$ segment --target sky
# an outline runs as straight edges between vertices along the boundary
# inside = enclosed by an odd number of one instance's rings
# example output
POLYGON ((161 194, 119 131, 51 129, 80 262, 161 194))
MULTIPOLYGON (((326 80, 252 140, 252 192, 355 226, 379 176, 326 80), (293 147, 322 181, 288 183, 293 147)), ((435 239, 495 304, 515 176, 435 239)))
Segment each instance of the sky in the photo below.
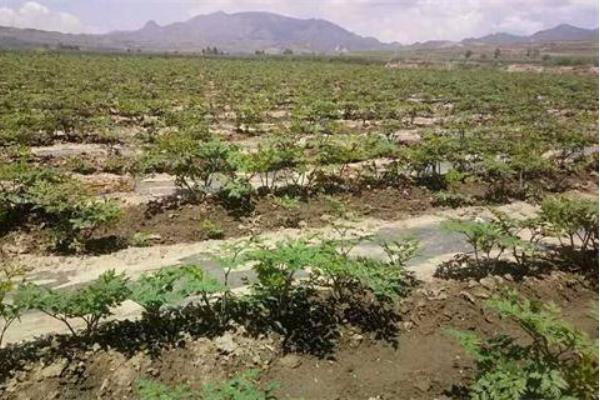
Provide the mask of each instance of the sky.
POLYGON ((230 12, 247 11, 268 11, 299 18, 320 18, 328 20, 361 35, 375 37, 386 42, 397 41, 404 44, 428 40, 457 40, 498 32, 529 34, 563 23, 589 28, 598 27, 598 0, 207 0, 38 0, 34 1, 18 0, 0 0, 0 26, 10 26, 58 31, 72 33, 101 33, 116 30, 131 30, 140 28, 151 19, 162 25, 191 18, 196 15, 220 11, 230 12))

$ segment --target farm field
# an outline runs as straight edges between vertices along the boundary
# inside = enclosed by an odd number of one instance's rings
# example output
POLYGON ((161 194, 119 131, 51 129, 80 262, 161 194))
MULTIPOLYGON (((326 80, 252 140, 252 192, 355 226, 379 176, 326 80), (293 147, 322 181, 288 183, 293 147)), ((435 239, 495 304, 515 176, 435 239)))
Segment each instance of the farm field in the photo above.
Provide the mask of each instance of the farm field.
POLYGON ((0 398, 13 399, 190 399, 329 399, 596 398, 598 387, 597 323, 598 285, 598 76, 594 74, 507 71, 505 67, 462 65, 450 70, 387 68, 382 64, 349 59, 265 57, 248 58, 0 52, 0 59, 0 398))

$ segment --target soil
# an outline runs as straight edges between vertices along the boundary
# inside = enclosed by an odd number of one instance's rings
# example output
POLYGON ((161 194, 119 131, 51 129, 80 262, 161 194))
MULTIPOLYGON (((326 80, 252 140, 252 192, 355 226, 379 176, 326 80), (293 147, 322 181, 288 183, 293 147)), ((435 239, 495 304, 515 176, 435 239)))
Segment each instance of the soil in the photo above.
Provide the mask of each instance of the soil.
POLYGON ((378 313, 363 315, 346 311, 347 319, 335 327, 335 334, 321 338, 322 331, 316 326, 310 337, 314 347, 294 348, 284 346, 281 337, 273 333, 257 333, 238 324, 228 331, 215 333, 210 337, 187 333, 156 352, 123 347, 121 343, 136 340, 135 332, 124 329, 112 333, 120 336, 93 344, 62 348, 60 353, 68 356, 50 356, 61 345, 57 338, 27 349, 30 361, 19 367, 14 376, 7 379, 0 392, 1 399, 135 399, 135 382, 141 377, 149 377, 166 384, 187 384, 196 387, 208 382, 215 382, 250 368, 262 370, 261 382, 277 382, 277 398, 330 399, 440 399, 461 398, 460 394, 473 376, 473 364, 460 347, 443 331, 447 326, 488 335, 519 332, 512 322, 500 319, 483 305, 485 300, 505 286, 516 287, 526 297, 554 302, 562 308, 564 318, 596 340, 598 329, 597 321, 589 316, 589 311, 598 298, 597 291, 579 276, 560 271, 540 277, 527 277, 519 282, 499 277, 490 277, 477 281, 434 280, 417 288, 384 320, 374 318, 378 313), (314 351, 319 343, 333 342, 326 352, 314 351))
POLYGON ((279 228, 312 228, 326 225, 336 219, 336 209, 334 204, 343 204, 343 210, 347 213, 362 217, 368 216, 383 219, 397 219, 402 216, 413 215, 427 211, 431 205, 431 197, 425 189, 407 187, 376 189, 359 193, 346 193, 329 197, 321 195, 298 201, 296 208, 288 209, 278 204, 277 199, 271 196, 258 198, 252 211, 244 215, 237 215, 216 202, 208 202, 200 204, 189 204, 149 216, 148 208, 143 206, 128 209, 121 223, 109 231, 120 236, 129 237, 138 232, 142 232, 159 235, 158 244, 169 244, 209 239, 210 231, 202 226, 206 220, 223 232, 219 238, 229 238, 275 230, 279 228))
MULTIPOLYGON (((146 235, 149 239, 145 245, 168 244, 196 242, 209 239, 225 239, 271 231, 281 228, 313 228, 325 226, 340 217, 339 213, 343 212, 346 216, 369 217, 387 220, 394 220, 408 216, 421 214, 431 209, 433 199, 430 192, 424 188, 409 185, 398 187, 370 188, 360 192, 347 192, 330 195, 318 195, 298 200, 296 208, 287 209, 279 204, 275 196, 260 196, 255 199, 252 210, 240 214, 228 209, 217 200, 210 200, 195 204, 183 204, 164 202, 133 206, 125 209, 117 224, 95 233, 96 240, 91 240, 88 251, 93 254, 108 253, 130 245, 131 239, 138 233, 146 235)), ((51 234, 45 226, 30 226, 25 230, 12 232, 0 239, 0 245, 4 244, 5 248, 18 250, 19 254, 30 253, 35 254, 46 253, 51 246, 51 234)))

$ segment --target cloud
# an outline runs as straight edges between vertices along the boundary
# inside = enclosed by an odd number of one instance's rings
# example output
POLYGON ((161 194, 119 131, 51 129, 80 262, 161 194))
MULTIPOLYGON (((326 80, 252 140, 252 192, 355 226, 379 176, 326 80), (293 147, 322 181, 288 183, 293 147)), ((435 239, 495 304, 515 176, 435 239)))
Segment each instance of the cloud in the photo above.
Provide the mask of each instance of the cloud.
POLYGON ((44 30, 65 32, 66 33, 80 33, 86 31, 86 28, 76 16, 65 12, 60 12, 52 11, 47 7, 39 3, 32 1, 28 1, 19 8, 0 7, 0 26, 8 26, 22 28, 32 28, 44 30))

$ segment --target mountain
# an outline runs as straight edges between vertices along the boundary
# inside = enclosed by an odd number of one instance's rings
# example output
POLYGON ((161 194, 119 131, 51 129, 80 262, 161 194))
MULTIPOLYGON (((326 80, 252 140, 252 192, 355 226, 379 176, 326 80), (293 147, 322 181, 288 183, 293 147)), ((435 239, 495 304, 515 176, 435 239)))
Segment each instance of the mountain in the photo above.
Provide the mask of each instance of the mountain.
POLYGON ((232 53, 253 53, 260 50, 269 53, 282 53, 286 48, 298 53, 339 53, 360 51, 405 49, 432 50, 456 46, 503 45, 565 41, 598 40, 598 29, 584 29, 565 24, 537 32, 530 36, 520 36, 507 33, 496 33, 477 38, 469 38, 459 42, 436 40, 405 46, 395 43, 383 43, 374 38, 360 36, 326 20, 318 19, 299 19, 266 12, 244 12, 229 14, 221 12, 197 16, 183 22, 178 22, 162 26, 151 20, 140 29, 132 31, 118 31, 105 34, 68 34, 30 29, 0 27, 0 48, 31 48, 42 47, 104 51, 121 51, 198 52, 207 47, 216 47, 221 51, 232 53))
POLYGON ((461 43, 465 45, 504 45, 513 44, 524 43, 529 41, 528 37, 515 35, 506 33, 494 33, 478 38, 470 38, 462 40, 461 43))
POLYGON ((100 35, 75 35, 11 28, 0 28, 0 46, 13 45, 27 46, 44 44, 74 46, 89 49, 136 49, 154 51, 168 51, 197 52, 208 46, 232 53, 252 53, 257 50, 279 53, 286 49, 290 49, 296 52, 316 52, 323 53, 393 49, 395 44, 385 44, 374 38, 360 36, 326 20, 318 19, 299 19, 266 12, 245 12, 230 14, 219 12, 197 16, 185 21, 162 26, 151 20, 139 30, 114 32, 100 35))
POLYGON ((598 40, 599 31, 598 28, 594 29, 588 29, 580 28, 567 24, 561 24, 551 29, 543 30, 536 33, 530 36, 530 39, 535 42, 565 41, 598 40))
POLYGON ((468 38, 460 42, 464 45, 505 45, 529 43, 533 44, 538 43, 575 41, 598 41, 599 32, 598 28, 594 29, 588 29, 576 27, 568 24, 562 24, 553 28, 539 31, 529 36, 520 36, 507 33, 496 33, 477 38, 468 38))

